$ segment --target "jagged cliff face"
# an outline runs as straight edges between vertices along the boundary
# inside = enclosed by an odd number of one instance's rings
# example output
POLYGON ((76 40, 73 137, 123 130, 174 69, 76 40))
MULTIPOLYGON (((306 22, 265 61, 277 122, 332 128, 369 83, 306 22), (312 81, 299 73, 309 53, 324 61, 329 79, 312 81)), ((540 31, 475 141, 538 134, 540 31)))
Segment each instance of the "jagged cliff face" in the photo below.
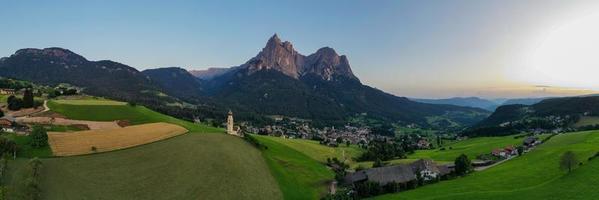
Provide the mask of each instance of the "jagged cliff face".
POLYGON ((251 59, 245 64, 247 67, 249 73, 253 73, 260 70, 269 69, 273 69, 281 72, 286 75, 291 77, 298 78, 299 76, 299 70, 302 68, 304 56, 300 54, 294 50, 292 44, 289 42, 283 42, 275 35, 269 39, 266 45, 259 54, 255 57, 251 59))
POLYGON ((275 33, 268 41, 266 45, 258 55, 241 66, 246 68, 249 74, 262 70, 269 69, 276 70, 286 75, 297 79, 303 76, 310 74, 316 75, 325 80, 331 80, 338 76, 358 80, 353 74, 350 67, 349 62, 346 56, 339 56, 334 49, 327 47, 321 48, 315 53, 308 56, 305 56, 295 51, 291 43, 287 41, 282 42, 275 33))

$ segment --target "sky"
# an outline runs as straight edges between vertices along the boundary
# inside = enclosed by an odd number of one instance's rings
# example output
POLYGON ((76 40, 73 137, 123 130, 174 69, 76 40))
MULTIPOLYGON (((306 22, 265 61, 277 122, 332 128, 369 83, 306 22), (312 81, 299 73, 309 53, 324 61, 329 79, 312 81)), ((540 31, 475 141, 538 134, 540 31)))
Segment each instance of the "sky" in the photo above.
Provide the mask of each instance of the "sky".
POLYGON ((291 42, 299 53, 308 55, 325 46, 333 47, 337 52, 348 56, 353 72, 366 84, 400 96, 427 98, 444 98, 458 96, 476 96, 489 98, 537 97, 588 94, 599 90, 599 79, 593 78, 594 74, 599 74, 599 57, 592 55, 599 50, 599 1, 510 0, 384 1, 343 0, 335 1, 276 1, 272 0, 216 1, 60 1, 0 0, 0 57, 7 56, 22 48, 60 47, 69 49, 91 60, 113 60, 140 69, 175 66, 191 69, 204 69, 210 67, 229 67, 244 63, 259 52, 271 35, 277 33, 280 38, 291 42))

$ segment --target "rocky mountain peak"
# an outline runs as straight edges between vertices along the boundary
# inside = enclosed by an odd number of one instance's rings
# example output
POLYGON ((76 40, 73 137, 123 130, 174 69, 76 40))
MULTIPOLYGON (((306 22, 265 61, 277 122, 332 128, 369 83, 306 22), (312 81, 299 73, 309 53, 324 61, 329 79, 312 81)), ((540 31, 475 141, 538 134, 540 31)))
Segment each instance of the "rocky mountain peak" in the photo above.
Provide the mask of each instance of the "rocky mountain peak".
POLYGON ((262 50, 257 56, 253 58, 245 64, 250 74, 260 70, 268 69, 272 69, 277 70, 287 75, 296 78, 300 77, 298 72, 303 62, 303 56, 295 51, 291 43, 287 41, 282 43, 281 41, 275 33, 268 41, 266 45, 262 50))
POLYGON ((251 74, 264 69, 271 69, 279 71, 286 75, 297 79, 304 75, 310 74, 319 76, 325 80, 332 80, 337 76, 341 76, 357 80, 353 74, 350 67, 349 62, 346 56, 339 56, 333 48, 327 47, 320 48, 317 52, 308 56, 304 56, 294 50, 293 45, 289 41, 282 42, 278 35, 274 34, 267 42, 266 46, 262 50, 257 56, 251 59, 242 66, 248 69, 248 73, 251 74))

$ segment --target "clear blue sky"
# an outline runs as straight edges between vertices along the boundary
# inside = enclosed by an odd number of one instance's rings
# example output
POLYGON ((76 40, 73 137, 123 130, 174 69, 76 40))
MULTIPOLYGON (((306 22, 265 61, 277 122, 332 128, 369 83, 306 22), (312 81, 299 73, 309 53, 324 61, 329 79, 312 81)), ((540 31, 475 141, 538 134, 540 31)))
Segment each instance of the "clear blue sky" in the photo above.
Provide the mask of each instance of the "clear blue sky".
POLYGON ((8 56, 22 48, 64 47, 80 54, 91 60, 109 59, 129 65, 141 70, 155 67, 178 66, 190 69, 200 69, 213 66, 227 67, 241 64, 257 54, 271 35, 276 32, 282 39, 291 41, 299 52, 307 55, 324 46, 329 46, 348 56, 354 72, 365 83, 401 96, 430 97, 473 96, 493 97, 542 96, 553 89, 556 94, 566 92, 552 88, 571 85, 547 84, 543 81, 528 81, 527 75, 513 75, 514 68, 522 67, 528 51, 545 32, 590 7, 597 8, 594 3, 582 1, 489 1, 350 1, 346 0, 332 1, 80 1, 19 1, 0 1, 0 56, 8 56), (548 85, 553 87, 538 89, 538 84, 548 85))

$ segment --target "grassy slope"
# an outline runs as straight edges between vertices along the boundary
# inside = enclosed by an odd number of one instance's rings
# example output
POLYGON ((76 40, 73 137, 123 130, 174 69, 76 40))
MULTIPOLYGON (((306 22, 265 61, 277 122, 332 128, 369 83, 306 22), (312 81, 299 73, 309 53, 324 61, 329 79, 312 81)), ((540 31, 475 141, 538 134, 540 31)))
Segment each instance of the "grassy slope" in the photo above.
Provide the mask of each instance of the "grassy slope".
POLYGON ((521 145, 523 138, 514 139, 514 136, 505 136, 503 137, 485 137, 473 138, 466 140, 444 145, 445 150, 436 149, 428 150, 418 150, 413 154, 408 156, 408 158, 413 159, 426 158, 430 158, 437 161, 454 161, 456 157, 457 157, 463 153, 467 155, 470 159, 474 159, 477 156, 484 153, 490 153, 493 149, 497 148, 501 148, 505 147, 509 145, 521 145))
POLYGON ((62 99, 60 100, 54 100, 54 102, 61 104, 80 105, 125 105, 128 103, 122 102, 109 100, 103 99, 89 99, 81 100, 83 99, 73 100, 62 99))
POLYGON ((335 148, 319 144, 319 142, 314 140, 294 139, 287 139, 279 137, 257 136, 258 137, 265 137, 285 145, 296 150, 305 154, 309 157, 322 163, 326 163, 327 158, 331 158, 336 157, 342 159, 344 154, 347 159, 350 159, 358 157, 362 151, 358 146, 352 145, 348 147, 344 145, 340 145, 339 147, 335 148))
POLYGON ((334 176, 332 171, 326 168, 323 164, 296 150, 288 146, 278 142, 273 137, 255 136, 260 142, 269 148, 262 151, 271 172, 277 181, 285 199, 317 199, 327 192, 327 180, 332 180, 334 176))
POLYGON ((586 159, 599 150, 599 131, 589 132, 571 133, 554 137, 550 140, 533 151, 525 155, 506 162, 500 165, 481 172, 477 172, 466 177, 430 185, 410 191, 378 197, 377 199, 595 199, 591 197, 599 195, 599 191, 592 188, 599 178, 597 174, 599 168, 597 160, 584 165, 572 174, 564 176, 565 172, 559 169, 558 164, 560 155, 569 150, 574 151, 580 160, 586 163, 586 159), (574 191, 566 191, 562 186, 572 189, 574 191), (575 185, 585 185, 580 187, 575 185))
POLYGON ((187 134, 173 138, 150 144, 119 151, 83 156, 44 159, 42 182, 43 199, 199 199, 281 199, 281 194, 276 183, 259 151, 239 138, 221 134, 187 134))
POLYGON ((599 124, 599 117, 587 116, 583 116, 585 117, 581 117, 581 118, 578 122, 574 124, 575 127, 579 127, 583 126, 594 125, 599 124))
POLYGON ((50 157, 52 156, 52 152, 49 146, 44 147, 40 148, 35 148, 31 147, 30 142, 31 144, 31 138, 28 136, 17 135, 13 133, 8 133, 10 134, 6 134, 6 137, 11 139, 14 140, 18 147, 19 148, 17 154, 18 157, 30 158, 37 157, 43 158, 44 157, 50 157))
POLYGON ((124 105, 98 105, 97 100, 76 100, 78 101, 77 105, 73 104, 63 104, 53 101, 48 102, 48 107, 53 111, 61 114, 71 119, 83 120, 100 121, 128 120, 133 124, 140 124, 158 122, 165 122, 180 125, 193 132, 211 133, 218 132, 224 132, 223 129, 216 128, 209 126, 200 125, 190 122, 182 120, 156 112, 142 106, 135 106, 135 107, 124 105), (91 101, 90 105, 86 105, 83 101, 91 101))

